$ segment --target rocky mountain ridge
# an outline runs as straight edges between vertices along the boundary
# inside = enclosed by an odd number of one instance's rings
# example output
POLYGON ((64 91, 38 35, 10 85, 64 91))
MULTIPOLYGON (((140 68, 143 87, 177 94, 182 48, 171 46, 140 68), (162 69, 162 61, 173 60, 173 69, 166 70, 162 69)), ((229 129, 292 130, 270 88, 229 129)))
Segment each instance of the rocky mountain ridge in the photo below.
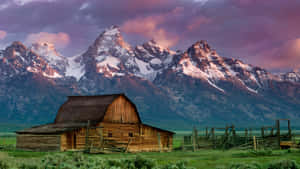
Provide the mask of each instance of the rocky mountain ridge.
POLYGON ((118 27, 112 26, 104 31, 87 50, 82 54, 71 57, 65 57, 58 53, 53 45, 49 43, 36 43, 28 48, 20 42, 14 42, 4 50, 0 50, 0 96, 3 96, 0 103, 4 108, 0 113, 7 121, 18 121, 22 119, 31 123, 33 121, 26 115, 34 113, 39 122, 48 121, 54 116, 56 111, 67 95, 82 95, 124 92, 136 103, 145 121, 158 124, 164 123, 173 127, 172 123, 185 121, 187 126, 196 123, 227 123, 243 121, 260 123, 272 120, 279 117, 299 119, 300 87, 300 74, 296 72, 289 72, 285 74, 273 74, 262 68, 244 63, 237 59, 222 57, 205 41, 198 41, 185 51, 181 52, 176 52, 161 46, 153 40, 133 47, 124 40, 118 27), (34 107, 33 103, 41 105, 34 107))

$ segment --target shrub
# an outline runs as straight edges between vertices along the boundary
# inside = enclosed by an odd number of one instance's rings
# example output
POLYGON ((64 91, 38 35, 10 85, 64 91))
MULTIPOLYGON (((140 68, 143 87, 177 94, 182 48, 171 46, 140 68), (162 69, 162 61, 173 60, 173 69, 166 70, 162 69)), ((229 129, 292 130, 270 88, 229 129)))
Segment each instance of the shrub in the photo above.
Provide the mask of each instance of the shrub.
POLYGON ((21 169, 38 169, 38 166, 34 165, 23 164, 18 168, 21 169))
POLYGON ((300 168, 298 164, 294 161, 290 160, 280 160, 282 161, 277 161, 270 164, 269 163, 268 169, 298 169, 300 168))
POLYGON ((138 169, 151 169, 155 166, 155 162, 152 160, 144 158, 143 157, 138 155, 138 157, 137 155, 134 161, 134 166, 138 169))
POLYGON ((244 163, 237 163, 235 164, 231 164, 228 169, 262 169, 262 168, 259 164, 255 163, 246 164, 244 163))
POLYGON ((3 161, 0 161, 0 169, 9 169, 9 168, 8 164, 3 161))
MULTIPOLYGON (((66 155, 62 154, 50 155, 45 156, 42 160, 42 163, 41 168, 52 169, 108 169, 188 169, 185 162, 178 162, 174 164, 170 163, 166 165, 162 166, 158 166, 156 162, 157 161, 155 161, 151 159, 145 158, 139 155, 132 159, 107 160, 106 160, 99 158, 94 158, 86 156, 80 153, 71 153, 73 154, 66 155)), ((21 168, 24 169, 36 169, 34 168, 21 168)))
POLYGON ((186 162, 184 161, 180 161, 174 164, 170 163, 169 163, 166 165, 160 168, 163 169, 192 169, 187 167, 186 166, 186 162))

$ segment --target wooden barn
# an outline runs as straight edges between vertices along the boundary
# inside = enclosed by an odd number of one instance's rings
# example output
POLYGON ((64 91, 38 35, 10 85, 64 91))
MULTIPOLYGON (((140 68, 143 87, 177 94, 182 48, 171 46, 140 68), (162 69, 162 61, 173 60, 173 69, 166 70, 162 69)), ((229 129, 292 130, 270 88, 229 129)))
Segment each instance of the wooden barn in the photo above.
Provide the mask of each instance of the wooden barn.
POLYGON ((135 104, 129 100, 130 99, 123 94, 115 94, 111 95, 87 96, 69 96, 68 99, 60 108, 55 119, 54 123, 42 125, 16 132, 17 134, 17 148, 26 150, 47 151, 86 150, 114 150, 134 152, 149 151, 172 151, 172 144, 173 132, 165 130, 155 127, 143 124, 141 120, 135 104))

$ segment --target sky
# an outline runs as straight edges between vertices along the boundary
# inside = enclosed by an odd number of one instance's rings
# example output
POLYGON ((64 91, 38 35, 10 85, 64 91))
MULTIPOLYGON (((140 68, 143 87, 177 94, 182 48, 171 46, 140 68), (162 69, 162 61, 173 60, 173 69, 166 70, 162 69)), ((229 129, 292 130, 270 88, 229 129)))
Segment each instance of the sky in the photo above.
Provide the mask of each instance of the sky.
POLYGON ((133 46, 154 39, 160 44, 174 50, 185 50, 198 40, 206 40, 221 56, 237 58, 247 63, 262 67, 274 72, 287 71, 300 68, 300 0, 0 0, 0 48, 4 48, 14 41, 21 41, 28 46, 32 43, 40 41, 54 43, 61 54, 71 56, 85 51, 103 30, 113 25, 119 26, 126 41, 133 46))

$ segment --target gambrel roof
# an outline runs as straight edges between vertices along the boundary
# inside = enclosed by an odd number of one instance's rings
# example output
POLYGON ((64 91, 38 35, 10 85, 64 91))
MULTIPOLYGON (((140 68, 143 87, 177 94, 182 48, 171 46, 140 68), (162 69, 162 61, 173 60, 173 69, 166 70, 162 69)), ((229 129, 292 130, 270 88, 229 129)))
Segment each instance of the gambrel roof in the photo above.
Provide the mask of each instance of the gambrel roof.
POLYGON ((134 103, 130 101, 130 99, 123 94, 113 94, 111 95, 107 95, 85 96, 69 96, 67 101, 61 106, 56 117, 55 122, 56 123, 81 123, 85 122, 86 123, 89 121, 94 124, 102 121, 109 106, 110 105, 112 104, 114 100, 121 96, 125 97, 132 105, 137 113, 139 121, 140 123, 141 121, 137 109, 134 103))

